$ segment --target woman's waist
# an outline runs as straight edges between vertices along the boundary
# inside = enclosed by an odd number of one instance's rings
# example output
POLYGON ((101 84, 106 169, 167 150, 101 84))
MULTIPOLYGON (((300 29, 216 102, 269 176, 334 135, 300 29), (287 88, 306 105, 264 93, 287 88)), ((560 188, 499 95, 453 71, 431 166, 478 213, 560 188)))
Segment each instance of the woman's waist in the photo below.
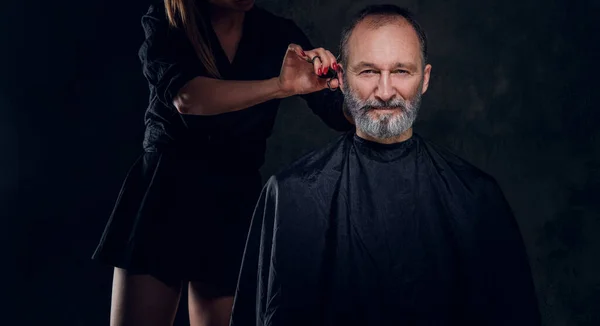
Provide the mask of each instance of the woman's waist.
POLYGON ((215 146, 220 147, 226 145, 237 147, 245 147, 265 143, 270 134, 270 129, 264 128, 257 128, 244 130, 228 128, 220 128, 213 126, 208 126, 195 128, 178 126, 174 126, 171 124, 152 122, 146 124, 144 140, 150 144, 165 145, 169 147, 184 147, 215 146))
POLYGON ((194 137, 176 138, 165 136, 147 135, 144 140, 143 145, 144 152, 159 152, 179 160, 194 161, 215 168, 229 168, 234 167, 246 170, 258 170, 264 162, 264 158, 266 150, 266 139, 238 138, 240 139, 231 138, 227 139, 206 137, 194 137))
POLYGON ((194 139, 194 141, 204 141, 206 140, 226 142, 234 142, 246 139, 266 139, 270 134, 275 121, 276 111, 276 107, 261 105, 247 109, 216 115, 205 116, 203 115, 186 115, 173 112, 164 112, 154 109, 149 109, 145 117, 146 133, 163 133, 179 140, 186 138, 194 139))

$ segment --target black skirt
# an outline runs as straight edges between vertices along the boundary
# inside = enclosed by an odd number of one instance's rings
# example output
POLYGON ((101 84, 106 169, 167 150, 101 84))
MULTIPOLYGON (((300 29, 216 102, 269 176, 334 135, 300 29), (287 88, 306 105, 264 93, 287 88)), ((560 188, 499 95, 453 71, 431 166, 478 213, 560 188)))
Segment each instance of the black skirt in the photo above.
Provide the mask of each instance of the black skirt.
POLYGON ((170 152, 146 152, 137 160, 129 171, 93 258, 104 263, 136 272, 146 273, 171 280, 202 282, 230 295, 234 292, 249 225, 261 188, 261 177, 258 170, 241 170, 242 162, 230 162, 229 166, 210 163, 200 158, 180 155, 170 152))

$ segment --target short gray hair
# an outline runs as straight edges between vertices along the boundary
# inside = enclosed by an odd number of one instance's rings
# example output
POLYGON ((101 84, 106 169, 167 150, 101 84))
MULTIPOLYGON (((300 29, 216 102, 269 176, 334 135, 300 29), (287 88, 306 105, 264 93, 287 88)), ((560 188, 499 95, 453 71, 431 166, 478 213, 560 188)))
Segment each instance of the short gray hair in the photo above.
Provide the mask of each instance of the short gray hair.
POLYGON ((369 22, 369 27, 376 28, 392 23, 399 18, 403 18, 413 27, 419 38, 422 55, 423 67, 425 67, 428 58, 427 47, 427 38, 424 31, 413 15, 408 9, 399 7, 391 4, 386 4, 382 5, 371 5, 366 7, 355 15, 351 20, 350 24, 343 29, 339 51, 342 63, 346 65, 348 57, 348 52, 347 48, 349 39, 355 27, 362 21, 371 16, 378 16, 381 18, 369 22))

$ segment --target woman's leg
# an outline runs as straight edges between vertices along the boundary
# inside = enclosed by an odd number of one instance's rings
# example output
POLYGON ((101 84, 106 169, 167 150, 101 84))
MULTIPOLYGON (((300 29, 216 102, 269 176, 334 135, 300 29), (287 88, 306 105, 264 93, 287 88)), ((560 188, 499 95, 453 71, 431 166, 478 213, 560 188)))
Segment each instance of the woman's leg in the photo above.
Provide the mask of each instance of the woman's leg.
POLYGON ((191 326, 228 326, 230 319, 234 296, 214 296, 214 290, 205 284, 198 282, 190 282, 188 290, 188 299, 190 323, 191 326))
POLYGON ((149 275, 129 274, 126 270, 119 268, 115 268, 113 281, 110 326, 169 326, 173 324, 179 302, 181 290, 181 283, 178 285, 168 285, 149 275))

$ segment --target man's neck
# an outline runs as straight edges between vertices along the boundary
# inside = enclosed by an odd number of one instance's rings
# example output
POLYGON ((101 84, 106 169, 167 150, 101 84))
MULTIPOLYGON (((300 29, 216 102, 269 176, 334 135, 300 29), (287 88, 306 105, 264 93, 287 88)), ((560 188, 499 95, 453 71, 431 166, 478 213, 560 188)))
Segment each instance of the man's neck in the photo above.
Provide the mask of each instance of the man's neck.
POLYGON ((211 6, 211 22, 215 30, 225 34, 228 34, 234 31, 242 28, 243 23, 245 16, 245 12, 241 11, 236 11, 219 8, 215 6, 211 6))
POLYGON ((356 132, 357 136, 366 140, 383 144, 390 144, 403 142, 411 138, 413 134, 413 130, 414 129, 410 128, 408 130, 401 134, 395 137, 387 138, 378 138, 370 136, 359 129, 357 127, 356 132))

